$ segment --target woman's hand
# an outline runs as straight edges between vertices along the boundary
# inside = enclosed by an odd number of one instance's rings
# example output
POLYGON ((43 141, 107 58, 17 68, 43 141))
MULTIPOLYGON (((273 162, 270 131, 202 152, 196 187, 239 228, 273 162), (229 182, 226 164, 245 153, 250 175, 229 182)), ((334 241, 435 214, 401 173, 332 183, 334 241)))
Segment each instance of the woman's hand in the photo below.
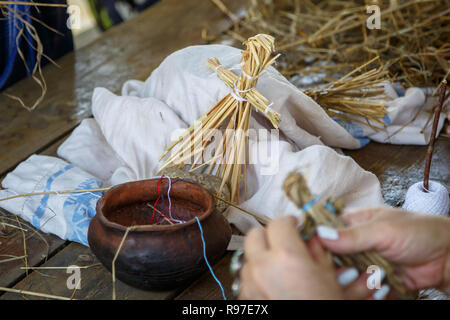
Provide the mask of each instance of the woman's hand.
POLYGON ((300 237, 297 228, 297 219, 293 217, 282 217, 273 221, 265 228, 252 229, 248 234, 244 242, 245 263, 240 273, 241 283, 240 299, 343 299, 343 291, 338 282, 336 272, 333 266, 331 254, 323 249, 317 237, 310 240, 307 245, 300 237))
MULTIPOLYGON (((407 288, 414 291, 426 288, 437 288, 450 294, 450 218, 442 217, 421 215, 390 208, 372 208, 344 213, 343 218, 350 226, 344 229, 336 230, 325 227, 318 228, 318 232, 322 245, 335 253, 348 254, 368 250, 374 250, 388 260, 398 265, 403 272, 401 276, 407 288)), ((363 275, 361 279, 357 280, 345 290, 346 297, 362 299, 368 297, 373 291, 368 289, 366 283, 367 275, 363 275)))

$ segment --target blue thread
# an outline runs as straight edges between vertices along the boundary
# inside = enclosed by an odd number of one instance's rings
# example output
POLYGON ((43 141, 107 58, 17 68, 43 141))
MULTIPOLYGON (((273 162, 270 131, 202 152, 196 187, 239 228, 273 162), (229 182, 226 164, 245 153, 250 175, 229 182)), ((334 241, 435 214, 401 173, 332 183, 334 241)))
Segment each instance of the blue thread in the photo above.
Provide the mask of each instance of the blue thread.
POLYGON ((224 289, 221 283, 214 273, 214 272, 208 261, 206 254, 206 246, 204 238, 203 231, 199 218, 196 215, 195 218, 198 224, 200 231, 201 238, 203 246, 203 251, 204 259, 207 265, 212 276, 219 286, 221 290, 223 297, 224 300, 227 300, 224 289))
POLYGON ((329 200, 326 204, 325 202, 324 208, 325 208, 333 214, 336 215, 336 211, 333 206, 333 200, 329 200))
POLYGON ((315 197, 310 201, 303 205, 304 206, 300 209, 303 211, 307 211, 315 205, 320 198, 318 195, 317 197, 315 197))

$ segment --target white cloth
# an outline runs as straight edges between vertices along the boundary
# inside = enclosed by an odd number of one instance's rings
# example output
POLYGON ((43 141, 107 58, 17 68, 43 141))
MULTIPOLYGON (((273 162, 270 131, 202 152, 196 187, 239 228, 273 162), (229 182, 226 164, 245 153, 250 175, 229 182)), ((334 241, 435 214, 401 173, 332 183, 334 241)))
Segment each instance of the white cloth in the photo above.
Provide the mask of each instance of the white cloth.
MULTIPOLYGON (((361 141, 361 146, 363 146, 371 140, 382 143, 386 143, 408 145, 425 145, 429 143, 431 134, 433 118, 432 109, 438 102, 438 97, 431 97, 431 92, 427 92, 428 90, 417 88, 410 88, 400 97, 391 84, 385 84, 385 92, 392 100, 386 100, 387 112, 383 120, 386 126, 384 129, 379 124, 365 125, 365 120, 362 118, 353 117, 357 122, 353 121, 347 122, 336 120, 350 132, 355 137, 361 141), (378 127, 378 130, 373 129, 378 127)), ((438 123, 438 128, 436 136, 438 136, 444 124, 445 118, 445 114, 441 113, 438 123)), ((444 105, 449 101, 447 100, 444 105)))
MULTIPOLYGON (((294 215, 300 218, 302 213, 283 193, 283 183, 288 174, 294 171, 302 173, 306 178, 312 194, 324 199, 330 196, 343 199, 347 208, 383 205, 383 199, 381 195, 380 187, 377 177, 373 174, 360 168, 351 157, 340 155, 332 149, 325 146, 312 146, 298 152, 293 152, 291 146, 285 142, 280 142, 278 146, 279 152, 274 154, 276 158, 265 164, 258 163, 252 166, 249 175, 252 179, 248 188, 253 191, 248 200, 240 204, 241 207, 260 216, 272 218, 285 215, 294 215), (259 173, 266 167, 278 162, 279 166, 276 174, 270 175, 263 175, 259 173)), ((256 220, 252 217, 242 213, 238 209, 230 207, 226 213, 229 221, 237 226, 244 233, 257 224, 256 220)), ((254 156, 257 148, 257 144, 251 144, 250 153, 254 156)))
POLYGON ((119 166, 125 166, 125 162, 121 160, 118 154, 110 147, 97 123, 94 119, 90 118, 82 121, 79 125, 57 150, 57 155, 70 163, 78 163, 85 164, 82 169, 91 174, 103 180, 108 180, 119 166))
MULTIPOLYGON (((62 238, 88 245, 87 238, 87 231, 91 219, 95 214, 95 204, 102 194, 101 192, 79 192, 81 193, 43 195, 37 196, 22 197, 0 202, 2 208, 21 217, 43 232, 52 233, 62 238)), ((2 180, 2 186, 7 190, 0 190, 0 199, 20 194, 54 191, 94 189, 102 187, 102 180, 91 175, 75 166, 55 157, 33 155, 20 164, 2 180)))

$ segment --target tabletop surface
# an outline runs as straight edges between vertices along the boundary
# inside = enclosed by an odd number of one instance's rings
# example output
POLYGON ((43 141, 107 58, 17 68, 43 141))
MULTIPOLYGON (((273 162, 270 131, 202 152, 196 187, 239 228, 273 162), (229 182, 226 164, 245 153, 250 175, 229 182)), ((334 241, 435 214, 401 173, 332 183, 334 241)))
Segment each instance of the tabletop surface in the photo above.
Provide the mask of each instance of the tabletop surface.
MULTIPOLYGON (((0 104, 2 112, 0 119, 0 179, 31 154, 56 155, 56 150, 81 120, 91 116, 90 101, 94 87, 104 87, 118 93, 123 82, 129 79, 143 80, 172 52, 187 46, 205 43, 200 36, 202 29, 207 28, 211 34, 217 34, 228 28, 231 23, 211 1, 203 0, 179 1, 175 0, 166 0, 158 3, 132 19, 104 33, 101 38, 75 52, 70 53, 57 61, 59 68, 50 64, 43 69, 48 89, 45 99, 37 109, 31 112, 22 108, 13 100, 4 95, 0 95, 0 104)), ((0 227, 0 257, 19 257, 14 260, 0 263, 0 286, 81 299, 112 299, 111 274, 97 260, 88 248, 79 244, 62 240, 54 236, 38 232, 22 220, 0 209, 0 222, 12 219, 22 225, 26 232, 10 230, 0 227), (81 266, 82 287, 75 291, 68 289, 66 283, 68 275, 65 269, 47 269, 51 267, 66 267, 72 265, 81 266), (47 268, 43 269, 26 270, 25 266, 47 268)), ((426 146, 404 146, 372 143, 357 151, 346 151, 361 167, 378 175, 386 203, 393 206, 401 206, 407 187, 422 179, 426 146)), ((222 295, 211 275, 207 272, 191 284, 170 291, 145 291, 133 288, 118 281, 116 291, 118 299, 221 299, 222 295)), ((440 182, 449 188, 450 172, 450 140, 441 136, 437 141, 430 178, 440 182)), ((30 102, 40 95, 39 87, 30 79, 24 79, 6 90, 5 93, 19 96, 30 102)), ((231 253, 227 253, 213 268, 229 297, 232 279, 228 270, 231 253)), ((20 294, 0 292, 0 299, 38 299, 20 294)), ((225 0, 227 7, 236 12, 244 6, 241 0, 225 0)))

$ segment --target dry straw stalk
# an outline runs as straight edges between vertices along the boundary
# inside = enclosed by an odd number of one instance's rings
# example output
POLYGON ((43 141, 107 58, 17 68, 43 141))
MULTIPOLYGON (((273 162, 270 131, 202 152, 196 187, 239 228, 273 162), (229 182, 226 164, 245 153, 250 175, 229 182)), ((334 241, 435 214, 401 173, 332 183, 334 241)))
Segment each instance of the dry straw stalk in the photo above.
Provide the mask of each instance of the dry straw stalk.
POLYGON ((20 105, 30 111, 34 110, 43 100, 47 91, 47 85, 44 78, 41 66, 41 61, 44 56, 47 59, 56 66, 59 66, 50 58, 43 53, 44 49, 38 33, 34 25, 25 18, 29 18, 34 21, 40 24, 46 28, 58 34, 62 34, 59 31, 49 26, 42 21, 36 18, 29 13, 15 9, 10 5, 24 5, 40 7, 67 7, 67 4, 63 4, 41 3, 29 1, 0 1, 0 16, 10 20, 15 21, 15 26, 19 31, 16 38, 18 44, 20 39, 26 42, 35 51, 36 57, 36 62, 30 71, 26 61, 25 56, 20 46, 18 48, 18 55, 23 62, 25 67, 31 74, 32 78, 41 89, 41 93, 31 105, 27 105, 20 97, 6 93, 3 93, 10 98, 19 102, 20 105), (27 32, 35 43, 29 41, 26 36, 27 32))
POLYGON ((244 42, 246 49, 242 53, 242 58, 244 62, 241 75, 239 77, 222 67, 219 61, 214 58, 207 61, 208 66, 217 71, 218 76, 229 86, 233 88, 233 93, 227 95, 202 116, 175 141, 164 152, 160 159, 164 158, 177 144, 178 147, 165 161, 160 170, 172 167, 181 167, 191 160, 191 171, 195 170, 208 164, 208 174, 217 168, 217 174, 221 176, 222 182, 219 192, 223 189, 225 183, 231 183, 231 202, 239 202, 239 196, 241 180, 246 181, 247 143, 252 107, 261 112, 277 129, 280 118, 279 114, 271 109, 269 101, 255 89, 257 81, 263 70, 272 64, 278 56, 272 57, 274 50, 274 38, 260 33, 244 42), (225 129, 225 133, 220 137, 213 156, 205 162, 201 162, 205 149, 210 143, 216 132, 221 129, 225 129))
POLYGON ((338 96, 332 98, 331 94, 322 96, 318 95, 325 87, 353 69, 377 57, 382 68, 372 75, 360 73, 364 77, 371 76, 367 81, 358 81, 357 89, 363 92, 372 91, 372 95, 380 88, 377 84, 380 79, 400 82, 404 87, 435 87, 450 74, 450 9, 446 0, 385 0, 373 2, 380 7, 380 29, 368 29, 367 22, 372 13, 367 13, 367 5, 373 4, 362 0, 339 1, 335 0, 316 0, 312 1, 292 0, 247 0, 246 15, 238 17, 229 10, 221 0, 212 0, 222 12, 230 17, 233 22, 232 27, 214 41, 231 38, 239 41, 256 33, 266 33, 277 37, 278 49, 282 56, 277 66, 278 70, 301 89, 311 89, 305 92, 313 97, 320 96, 319 104, 330 114, 346 120, 361 117, 371 120, 383 118, 382 112, 383 106, 367 96, 357 98, 358 102, 363 101, 367 103, 350 104, 345 100, 354 99, 355 89, 341 90, 338 96), (310 77, 312 83, 298 81, 310 77))

